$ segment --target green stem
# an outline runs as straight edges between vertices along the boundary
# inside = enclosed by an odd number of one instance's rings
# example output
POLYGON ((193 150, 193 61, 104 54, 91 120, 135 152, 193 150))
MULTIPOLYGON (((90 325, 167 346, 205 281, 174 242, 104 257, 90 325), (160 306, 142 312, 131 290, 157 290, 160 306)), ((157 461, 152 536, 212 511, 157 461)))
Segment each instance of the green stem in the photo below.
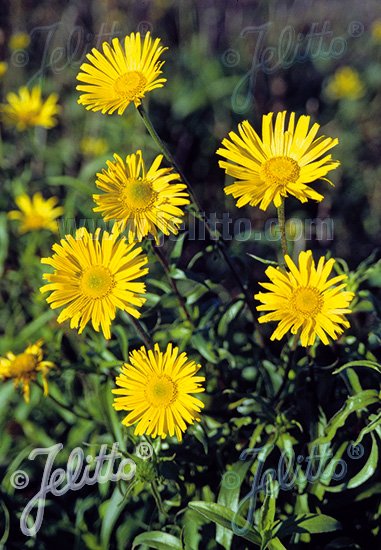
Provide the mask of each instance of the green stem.
POLYGON ((169 263, 166 257, 158 245, 151 241, 153 251, 161 264, 169 282, 178 300, 181 309, 184 313, 186 318, 194 329, 194 324, 186 305, 184 298, 180 293, 177 286, 176 280, 171 276, 169 263))
POLYGON ((285 219, 285 210, 284 201, 283 198, 281 204, 277 209, 278 219, 280 232, 281 236, 281 244, 283 257, 284 257, 289 254, 288 253, 286 234, 285 219))
POLYGON ((138 334, 144 343, 147 348, 148 349, 152 349, 153 345, 150 337, 143 327, 140 321, 131 315, 129 315, 129 318, 131 322, 134 326, 138 334))
POLYGON ((166 515, 163 505, 159 490, 158 489, 156 481, 153 481, 151 485, 151 489, 158 509, 161 514, 166 515))
MULTIPOLYGON (((242 280, 238 270, 232 261, 229 255, 224 241, 220 239, 220 235, 216 236, 216 231, 212 229, 207 220, 208 219, 204 219, 205 228, 211 238, 215 243, 221 255, 228 266, 243 294, 248 308, 252 315, 254 323, 258 331, 258 341, 260 346, 264 348, 264 345, 257 320, 257 313, 254 305, 254 301, 247 287, 242 280)), ((181 180, 186 184, 193 204, 199 215, 201 215, 202 209, 188 179, 156 131, 143 105, 144 104, 140 104, 137 109, 149 133, 161 152, 169 163, 180 176, 181 180)))

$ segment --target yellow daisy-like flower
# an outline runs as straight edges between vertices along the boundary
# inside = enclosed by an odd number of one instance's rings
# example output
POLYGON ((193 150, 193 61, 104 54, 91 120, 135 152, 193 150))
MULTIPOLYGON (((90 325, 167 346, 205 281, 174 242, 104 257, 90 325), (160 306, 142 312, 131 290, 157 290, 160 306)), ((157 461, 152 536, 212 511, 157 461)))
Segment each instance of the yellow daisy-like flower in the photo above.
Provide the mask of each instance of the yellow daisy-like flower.
POLYGON ((57 123, 55 116, 59 113, 60 108, 57 104, 58 97, 57 94, 51 94, 44 102, 42 99, 42 94, 40 86, 35 86, 31 91, 26 87, 21 87, 16 95, 13 91, 7 94, 6 99, 8 103, 1 106, 1 112, 5 123, 15 127, 18 131, 23 131, 31 127, 41 126, 47 129, 54 127, 57 123))
POLYGON ((373 23, 371 29, 371 34, 372 38, 375 43, 381 43, 381 19, 376 19, 373 23))
POLYGON ((87 56, 89 63, 82 64, 77 79, 85 84, 78 85, 76 89, 83 93, 77 102, 84 105, 86 109, 111 114, 116 110, 121 116, 129 104, 134 101, 135 107, 139 106, 146 93, 154 89, 162 87, 167 79, 158 77, 162 73, 161 68, 164 62, 158 61, 160 56, 167 48, 160 46, 160 38, 153 40, 148 31, 143 40, 139 32, 125 37, 123 48, 118 38, 114 38, 111 45, 105 41, 102 46, 103 54, 95 48, 87 56))
POLYGON ((299 253, 298 268, 288 255, 284 257, 289 271, 280 268, 268 267, 266 273, 271 282, 259 284, 270 292, 256 294, 255 298, 263 304, 256 307, 260 311, 271 311, 258 319, 260 323, 279 321, 277 328, 271 336, 271 340, 279 340, 290 330, 292 334, 297 334, 300 330, 301 345, 305 347, 314 344, 317 335, 325 346, 329 343, 327 334, 335 341, 350 325, 344 315, 352 312, 348 307, 354 296, 353 292, 346 291, 345 275, 341 275, 328 279, 336 260, 330 258, 327 262, 322 256, 316 267, 311 250, 299 253))
POLYGON ((113 161, 107 161, 108 169, 97 174, 96 187, 106 192, 102 195, 93 194, 93 198, 98 206, 92 210, 101 213, 105 221, 116 220, 121 231, 126 230, 130 242, 134 240, 141 241, 143 237, 152 234, 158 242, 158 228, 166 235, 177 234, 185 212, 180 207, 190 203, 185 184, 175 182, 180 182, 180 176, 169 168, 159 168, 164 155, 158 155, 147 172, 142 153, 139 149, 136 154, 127 155, 125 163, 116 153, 113 161))
POLYGON ((41 193, 36 192, 31 199, 25 194, 18 196, 15 201, 20 210, 13 210, 8 213, 8 218, 12 220, 17 220, 21 223, 19 229, 21 234, 31 231, 46 229, 54 232, 58 231, 56 218, 63 214, 64 208, 56 206, 58 202, 57 197, 52 197, 46 200, 42 197, 41 193))
POLYGON ((229 137, 222 141, 223 148, 217 149, 217 153, 228 161, 219 161, 219 165, 230 175, 239 180, 225 188, 225 193, 239 199, 237 203, 238 208, 250 203, 251 207, 258 205, 262 210, 266 210, 272 201, 279 208, 285 196, 292 195, 302 202, 312 199, 320 202, 324 197, 308 185, 319 178, 331 183, 325 176, 339 165, 339 161, 333 161, 331 155, 321 156, 338 143, 338 139, 321 137, 314 139, 320 127, 316 122, 309 130, 310 116, 300 116, 295 128, 295 113, 291 113, 287 129, 285 127, 286 111, 277 114, 274 127, 272 121, 274 112, 262 117, 262 140, 247 120, 238 125, 239 135, 234 132, 229 132, 229 137))
POLYGON ((29 46, 30 42, 30 37, 27 33, 23 32, 18 32, 13 34, 10 38, 8 45, 11 50, 25 49, 29 46))
POLYGON ((355 100, 359 99, 365 94, 365 89, 358 72, 354 69, 348 66, 344 66, 337 69, 337 70, 329 81, 326 88, 326 93, 329 98, 336 100, 344 99, 355 100))
POLYGON ((148 269, 143 267, 149 260, 140 247, 127 244, 125 237, 120 237, 115 227, 111 233, 104 231, 101 239, 99 228, 92 235, 84 227, 76 231, 75 237, 68 235, 52 247, 55 253, 52 257, 42 258, 41 262, 54 268, 54 274, 44 274, 43 279, 49 282, 39 290, 43 292, 53 291, 47 299, 52 309, 65 306, 56 320, 61 323, 71 318, 70 327, 78 329, 80 335, 90 319, 94 329, 99 332, 100 326, 106 339, 111 338, 111 322, 115 317, 117 308, 127 312, 135 318, 141 317, 138 310, 147 300, 140 295, 145 294, 145 283, 135 281, 147 273, 148 269))
POLYGON ((0 78, 1 78, 5 75, 8 70, 8 63, 4 61, 0 61, 0 78))
POLYGON ((205 391, 201 384, 206 379, 201 376, 195 376, 201 366, 190 360, 185 353, 179 354, 179 350, 170 343, 164 353, 159 349, 158 343, 154 345, 154 350, 146 350, 144 346, 130 353, 129 359, 130 363, 124 364, 121 369, 121 373, 116 379, 116 383, 120 388, 112 390, 117 395, 112 406, 117 410, 131 411, 122 422, 125 426, 130 426, 136 423, 135 435, 147 434, 153 437, 159 436, 164 439, 168 435, 172 436, 176 434, 178 440, 182 441, 182 433, 186 431, 187 425, 200 420, 198 414, 204 405, 201 401, 191 395, 205 391))
POLYGON ((36 379, 39 372, 42 374, 42 378, 45 397, 48 393, 48 388, 47 375, 50 369, 56 366, 52 361, 44 361, 42 348, 43 340, 41 339, 34 344, 28 346, 21 354, 15 355, 11 352, 8 352, 5 357, 0 357, 0 380, 6 380, 13 379, 15 387, 22 386, 22 390, 25 401, 29 403, 30 395, 30 383, 36 379))
POLYGON ((91 156, 95 157, 100 156, 104 154, 108 151, 108 144, 106 140, 102 138, 93 137, 89 136, 85 136, 80 142, 80 149, 82 153, 86 156, 91 156))

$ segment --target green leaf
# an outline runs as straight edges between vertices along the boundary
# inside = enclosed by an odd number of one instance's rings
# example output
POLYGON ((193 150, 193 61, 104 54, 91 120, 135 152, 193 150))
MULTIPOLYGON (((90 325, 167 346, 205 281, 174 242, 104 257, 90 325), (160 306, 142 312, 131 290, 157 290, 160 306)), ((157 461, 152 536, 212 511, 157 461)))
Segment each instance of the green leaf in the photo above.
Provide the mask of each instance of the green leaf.
POLYGON ((177 236, 175 244, 170 254, 170 257, 172 261, 177 261, 181 256, 184 244, 186 233, 184 233, 186 232, 182 233, 177 236))
POLYGON ((259 521, 259 529, 261 534, 271 530, 273 526, 274 522, 276 507, 276 484, 271 479, 269 485, 266 489, 266 492, 263 504, 260 510, 259 521))
POLYGON ((373 476, 377 468, 378 462, 378 446, 375 437, 371 432, 372 444, 372 448, 369 456, 366 463, 360 471, 348 482, 347 487, 348 489, 352 489, 357 487, 361 485, 366 482, 369 478, 373 476))
POLYGON ((136 537, 133 542, 132 549, 133 550, 139 545, 145 544, 151 548, 159 550, 183 550, 183 546, 181 540, 174 536, 164 532, 158 531, 151 531, 140 534, 136 537))
POLYGON ((184 515, 184 520, 183 537, 185 550, 198 550, 199 546, 202 541, 202 536, 200 532, 199 533, 200 529, 203 524, 203 518, 193 510, 187 509, 184 515))
POLYGON ((261 538, 258 531, 253 527, 247 527, 247 520, 243 517, 235 513, 231 510, 217 503, 209 503, 201 501, 194 501, 189 503, 189 508, 196 511, 210 521, 222 526, 227 529, 232 529, 232 525, 235 525, 240 528, 247 528, 246 532, 239 536, 259 546, 261 545, 261 538))
POLYGON ((304 515, 292 516, 281 523, 279 528, 276 533, 278 537, 282 538, 297 533, 310 533, 308 534, 331 532, 340 529, 341 527, 340 523, 335 519, 329 516, 322 514, 302 514, 304 515))
POLYGON ((229 306, 225 312, 222 316, 218 324, 218 328, 217 329, 218 335, 223 337, 227 335, 229 328, 230 323, 237 317, 244 306, 244 300, 239 300, 230 306, 229 306))
POLYGON ((370 415, 369 418, 371 420, 367 426, 366 426, 361 430, 359 435, 354 443, 354 445, 358 445, 366 434, 378 429, 377 428, 381 425, 381 409, 378 414, 374 415, 370 415))
POLYGON ((275 538, 270 541, 269 542, 267 548, 270 550, 287 550, 287 548, 283 545, 279 539, 280 538, 275 538))
POLYGON ((201 334, 194 334, 191 340, 192 344, 206 360, 214 364, 218 363, 219 359, 215 354, 213 350, 211 342, 204 339, 201 334))
POLYGON ((349 397, 342 408, 334 415, 328 423, 325 429, 325 435, 320 437, 314 441, 314 444, 319 444, 326 443, 332 440, 336 434, 337 430, 344 425, 349 415, 357 411, 365 408, 374 403, 379 402, 380 398, 377 390, 366 390, 356 395, 349 397))
POLYGON ((264 264, 269 265, 277 266, 279 265, 278 262, 262 258, 258 256, 248 253, 247 255, 260 262, 264 264))
POLYGON ((0 216, 0 275, 2 275, 4 268, 4 264, 8 251, 8 241, 9 243, 7 228, 7 217, 5 213, 1 213, 0 216))
MULTIPOLYGON (((222 505, 235 512, 238 510, 239 498, 240 490, 246 474, 251 464, 251 461, 239 461, 232 465, 232 467, 225 472, 221 485, 217 502, 222 505)), ((223 546, 226 550, 230 549, 233 536, 231 528, 228 529, 220 525, 217 525, 216 534, 216 541, 223 546)))
POLYGON ((381 374, 381 365, 378 363, 374 361, 366 360, 355 360, 357 361, 352 361, 345 364, 339 368, 334 371, 333 370, 333 374, 337 374, 344 370, 345 369, 351 367, 365 367, 370 368, 375 370, 381 374))
POLYGON ((100 534, 102 546, 104 548, 109 548, 109 544, 110 540, 115 524, 127 503, 129 502, 120 491, 118 487, 116 487, 113 493, 111 498, 108 502, 105 509, 105 513, 102 521, 101 534, 100 534))

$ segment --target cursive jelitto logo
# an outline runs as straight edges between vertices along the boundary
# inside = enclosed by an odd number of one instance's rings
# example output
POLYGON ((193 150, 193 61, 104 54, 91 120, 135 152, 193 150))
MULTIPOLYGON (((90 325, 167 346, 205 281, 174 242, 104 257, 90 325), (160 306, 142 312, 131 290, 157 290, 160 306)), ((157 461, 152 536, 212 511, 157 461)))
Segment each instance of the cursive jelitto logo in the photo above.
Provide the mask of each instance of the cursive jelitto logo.
MULTIPOLYGON (((63 443, 58 443, 50 447, 44 448, 37 448, 31 451, 28 457, 30 461, 41 455, 47 456, 39 490, 30 500, 25 507, 20 518, 20 527, 23 534, 27 536, 35 536, 41 527, 43 519, 46 499, 48 494, 59 497, 70 491, 78 491, 86 485, 91 485, 105 483, 109 481, 115 482, 120 480, 129 481, 134 477, 136 470, 136 463, 130 458, 126 458, 118 449, 118 443, 114 443, 109 453, 107 444, 101 445, 100 450, 96 456, 86 455, 81 447, 77 447, 72 450, 68 459, 66 469, 60 468, 53 469, 54 462, 57 456, 63 448, 63 443), (33 522, 32 512, 35 507, 37 508, 36 516, 33 522)), ((15 489, 25 489, 29 483, 29 475, 21 469, 11 473, 10 482, 15 489)), ((138 444, 136 455, 143 460, 147 460, 152 457, 153 450, 149 443, 138 444)))

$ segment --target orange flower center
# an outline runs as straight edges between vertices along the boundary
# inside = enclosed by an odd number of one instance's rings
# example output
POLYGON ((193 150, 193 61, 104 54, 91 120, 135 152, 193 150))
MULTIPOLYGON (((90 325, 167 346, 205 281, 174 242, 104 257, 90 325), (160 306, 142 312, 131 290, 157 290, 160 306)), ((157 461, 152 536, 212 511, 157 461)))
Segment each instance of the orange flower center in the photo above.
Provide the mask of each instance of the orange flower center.
POLYGON ((139 97, 144 90, 147 83, 147 80, 143 74, 139 71, 128 71, 117 78, 114 84, 114 90, 116 94, 119 98, 124 100, 133 101, 139 97))

